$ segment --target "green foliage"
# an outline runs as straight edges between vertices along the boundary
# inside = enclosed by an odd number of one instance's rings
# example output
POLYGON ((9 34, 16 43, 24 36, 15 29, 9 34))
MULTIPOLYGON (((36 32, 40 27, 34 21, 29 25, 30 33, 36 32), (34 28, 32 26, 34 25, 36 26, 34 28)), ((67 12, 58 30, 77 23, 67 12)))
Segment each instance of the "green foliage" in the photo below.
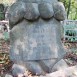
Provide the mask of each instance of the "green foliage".
POLYGON ((75 20, 77 20, 77 0, 60 0, 59 1, 63 2, 67 12, 68 12, 69 9, 68 19, 75 20), (69 5, 69 1, 70 1, 70 7, 69 5))
POLYGON ((0 13, 0 20, 4 20, 5 18, 5 14, 0 13))
POLYGON ((3 4, 0 4, 0 20, 4 20, 5 18, 4 8, 5 8, 3 4))
POLYGON ((4 32, 4 40, 9 40, 9 33, 8 32, 4 32))
POLYGON ((71 36, 76 36, 76 31, 74 30, 67 30, 66 33, 66 35, 71 36))

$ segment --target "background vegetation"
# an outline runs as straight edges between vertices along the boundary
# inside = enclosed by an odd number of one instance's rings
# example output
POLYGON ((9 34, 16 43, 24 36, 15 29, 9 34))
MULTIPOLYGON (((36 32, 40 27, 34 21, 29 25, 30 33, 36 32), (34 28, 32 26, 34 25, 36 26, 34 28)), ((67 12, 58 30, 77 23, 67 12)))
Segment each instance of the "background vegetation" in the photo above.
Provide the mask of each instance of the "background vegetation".
POLYGON ((62 2, 63 2, 67 12, 67 19, 76 20, 77 20, 77 0, 58 0, 62 2))

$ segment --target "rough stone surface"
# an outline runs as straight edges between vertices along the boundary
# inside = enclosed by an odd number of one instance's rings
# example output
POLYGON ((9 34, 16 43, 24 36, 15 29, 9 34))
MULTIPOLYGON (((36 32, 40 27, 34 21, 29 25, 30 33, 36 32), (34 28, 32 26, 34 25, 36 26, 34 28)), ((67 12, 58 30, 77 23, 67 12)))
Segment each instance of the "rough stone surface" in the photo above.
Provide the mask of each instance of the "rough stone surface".
MULTIPOLYGON (((58 1, 56 0, 38 0, 34 3, 31 2, 35 0, 22 0, 20 1, 18 0, 15 5, 13 4, 10 9, 10 26, 13 26, 11 27, 10 36, 11 41, 10 52, 10 59, 18 65, 14 65, 12 69, 13 69, 13 73, 16 74, 20 72, 23 74, 23 73, 25 70, 26 69, 30 71, 35 74, 43 74, 44 72, 49 73, 51 72, 53 67, 57 62, 61 60, 66 53, 62 45, 61 40, 61 32, 60 27, 61 29, 61 25, 60 21, 56 20, 58 17, 54 17, 54 13, 55 12, 54 8, 53 7, 55 2, 58 3, 58 1), (24 66, 24 68, 22 72, 21 66, 24 66), (45 6, 44 12, 40 9, 43 9, 45 6), (44 2, 46 1, 50 3, 48 3, 44 2), (46 19, 44 18, 50 18, 48 19, 44 20, 46 19), (15 14, 15 18, 14 15, 14 13, 15 14), (38 1, 39 1, 39 5, 38 2, 38 1), (14 18, 16 19, 15 21, 14 18), (29 21, 32 20, 34 21, 29 21), (17 70, 19 69, 20 71, 17 70), (20 5, 21 3, 21 7, 20 5), (53 13, 53 9, 54 11, 53 13), (46 14, 47 12, 47 16, 46 14), (19 66, 20 64, 20 68, 19 66), (42 3, 43 2, 45 3, 42 3), (53 5, 52 3, 53 2, 53 5), (51 5, 50 4, 51 2, 51 5), (51 7, 51 10, 50 8, 51 7)), ((62 10, 63 12, 59 13, 59 17, 65 11, 63 10, 62 10)), ((58 10, 60 9, 58 6, 58 10)), ((60 69, 58 67, 58 66, 56 68, 60 69)), ((65 64, 64 65, 65 67, 65 64)))
POLYGON ((49 3, 54 3, 58 1, 56 0, 15 0, 18 1, 22 1, 26 3, 28 2, 29 4, 29 2, 34 3, 40 3, 44 2, 49 3))
POLYGON ((10 25, 11 29, 13 26, 14 25, 19 22, 19 21, 23 19, 24 15, 25 8, 25 4, 22 2, 16 2, 18 3, 14 3, 10 8, 8 18, 9 16, 10 25))
POLYGON ((63 56, 66 52, 65 52, 63 47, 62 46, 61 40, 60 37, 60 26, 61 24, 57 21, 54 19, 52 19, 46 22, 44 20, 40 19, 38 21, 34 22, 29 22, 25 20, 18 24, 13 27, 10 34, 11 34, 11 53, 10 55, 11 59, 16 60, 26 61, 29 60, 40 60, 47 59, 58 58, 62 58, 63 56), (56 37, 57 35, 57 39, 56 37))
POLYGON ((51 4, 49 3, 41 3, 41 5, 40 3, 38 7, 39 9, 40 15, 41 17, 46 19, 51 18, 54 14, 53 8, 51 4))
POLYGON ((14 64, 12 68, 12 72, 13 76, 18 76, 20 74, 24 74, 26 70, 25 67, 20 65, 14 64))
POLYGON ((38 18, 39 16, 38 5, 35 3, 26 3, 25 12, 25 16, 24 17, 29 20, 34 20, 38 18))
POLYGON ((37 75, 41 75, 45 74, 45 72, 41 67, 39 63, 39 61, 27 61, 29 62, 25 62, 27 70, 29 70, 29 71, 33 73, 31 74, 37 75))
POLYGON ((52 72, 52 68, 57 61, 57 59, 49 59, 47 60, 43 60, 39 61, 39 63, 43 70, 47 73, 48 73, 52 72))
POLYGON ((63 3, 59 2, 57 3, 55 3, 54 6, 54 17, 59 20, 61 21, 65 19, 66 17, 65 7, 64 7, 63 3))
POLYGON ((62 59, 59 61, 53 66, 52 71, 52 72, 56 71, 67 68, 68 66, 64 60, 62 59))
POLYGON ((73 67, 64 68, 61 70, 48 74, 45 76, 39 76, 42 77, 77 77, 77 66, 71 66, 73 67))

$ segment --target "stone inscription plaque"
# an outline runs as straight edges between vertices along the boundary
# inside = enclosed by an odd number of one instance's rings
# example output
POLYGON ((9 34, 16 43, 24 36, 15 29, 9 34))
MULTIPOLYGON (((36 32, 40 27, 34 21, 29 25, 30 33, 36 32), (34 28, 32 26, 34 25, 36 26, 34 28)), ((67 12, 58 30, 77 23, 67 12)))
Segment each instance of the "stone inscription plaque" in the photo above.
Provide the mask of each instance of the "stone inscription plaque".
POLYGON ((31 56, 33 60, 36 59, 40 59, 38 58, 42 59, 46 59, 48 56, 48 59, 52 58, 49 56, 53 54, 56 58, 57 57, 56 53, 57 55, 57 51, 53 51, 55 50, 52 48, 54 44, 55 46, 56 45, 56 41, 52 40, 53 38, 51 37, 55 37, 55 31, 54 27, 52 31, 52 25, 48 23, 49 24, 44 23, 44 21, 40 21, 37 23, 35 23, 27 27, 26 25, 26 30, 28 30, 24 32, 27 32, 28 36, 27 35, 28 39, 28 49, 27 47, 25 51, 28 50, 29 54, 28 52, 27 58, 25 58, 26 56, 26 54, 23 54, 23 58, 25 59, 31 59, 31 56), (51 45, 52 44, 53 42, 53 45, 51 45), (52 33, 53 31, 53 35, 52 33), (34 55, 36 56, 33 56, 34 55))
MULTIPOLYGON (((11 53, 13 52, 12 56, 13 55, 17 56, 15 57, 14 58, 26 61, 27 60, 35 60, 46 59, 57 58, 58 56, 58 52, 60 48, 58 44, 58 40, 59 41, 56 37, 56 36, 58 32, 59 26, 58 26, 54 23, 54 19, 50 20, 46 22, 45 21, 40 19, 39 22, 28 22, 24 20, 24 21, 21 22, 23 23, 20 23, 12 29, 12 36, 14 39, 14 40, 12 39, 12 41, 11 41, 13 45, 12 45, 11 49, 11 53), (20 56, 21 54, 22 56, 22 57, 20 56), (16 42, 15 40, 16 39, 16 42), (55 40, 57 41, 54 41, 55 40)), ((59 33, 58 36, 59 37, 60 37, 59 33)))

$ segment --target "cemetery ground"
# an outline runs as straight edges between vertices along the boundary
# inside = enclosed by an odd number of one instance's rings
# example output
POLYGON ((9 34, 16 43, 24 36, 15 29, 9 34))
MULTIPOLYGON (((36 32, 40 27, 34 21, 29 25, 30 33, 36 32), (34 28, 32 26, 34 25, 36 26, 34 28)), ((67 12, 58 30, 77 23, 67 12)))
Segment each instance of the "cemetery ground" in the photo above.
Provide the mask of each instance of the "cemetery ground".
MULTIPOLYGON (((9 40, 0 39, 0 74, 1 76, 0 77, 1 77, 5 76, 3 75, 9 72, 11 73, 11 68, 13 64, 14 63, 10 61, 9 56, 10 42, 9 40)), ((67 53, 64 58, 64 59, 70 67, 71 66, 72 66, 77 64, 77 43, 63 43, 64 45, 65 50, 66 48, 67 53)), ((30 75, 30 74, 29 73, 29 75, 30 75)))

